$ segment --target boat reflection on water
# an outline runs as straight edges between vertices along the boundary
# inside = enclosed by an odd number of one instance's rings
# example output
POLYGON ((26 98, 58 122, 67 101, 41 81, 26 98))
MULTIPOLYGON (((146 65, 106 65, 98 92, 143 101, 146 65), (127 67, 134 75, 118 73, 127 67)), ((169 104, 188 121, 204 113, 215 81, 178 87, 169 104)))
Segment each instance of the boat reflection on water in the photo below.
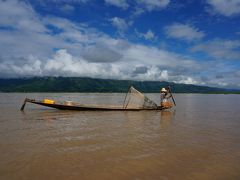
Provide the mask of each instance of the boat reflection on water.
POLYGON ((71 111, 61 111, 57 110, 45 109, 45 111, 40 111, 36 109, 32 109, 32 111, 28 112, 27 113, 23 111, 21 112, 22 116, 22 120, 41 120, 49 122, 57 120, 64 120, 77 119, 81 120, 84 119, 82 118, 91 120, 94 117, 106 116, 110 119, 118 121, 121 120, 127 121, 127 123, 134 124, 134 125, 139 124, 145 125, 146 122, 153 121, 158 121, 159 123, 159 116, 160 118, 160 126, 165 127, 169 126, 175 115, 176 111, 174 110, 152 111, 148 111, 126 112, 121 112, 115 111, 117 112, 97 111, 87 111, 83 112, 71 111))
POLYGON ((167 111, 161 111, 160 114, 160 124, 161 128, 166 128, 170 127, 171 124, 174 118, 176 112, 175 110, 171 111, 165 110, 167 111))
POLYGON ((22 116, 22 120, 27 121, 39 120, 40 121, 50 122, 58 120, 67 120, 72 118, 76 116, 77 114, 77 112, 75 111, 62 111, 56 110, 46 109, 43 111, 35 110, 35 109, 30 112, 27 112, 21 111, 22 116))

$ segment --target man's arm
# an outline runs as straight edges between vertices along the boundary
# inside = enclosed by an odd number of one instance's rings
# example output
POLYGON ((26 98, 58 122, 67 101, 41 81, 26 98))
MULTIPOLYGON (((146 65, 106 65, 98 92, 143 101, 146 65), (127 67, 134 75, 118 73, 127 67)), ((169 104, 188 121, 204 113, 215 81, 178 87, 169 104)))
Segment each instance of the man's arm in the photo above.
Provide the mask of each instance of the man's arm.
POLYGON ((169 99, 170 98, 172 97, 171 93, 168 93, 165 98, 169 99))

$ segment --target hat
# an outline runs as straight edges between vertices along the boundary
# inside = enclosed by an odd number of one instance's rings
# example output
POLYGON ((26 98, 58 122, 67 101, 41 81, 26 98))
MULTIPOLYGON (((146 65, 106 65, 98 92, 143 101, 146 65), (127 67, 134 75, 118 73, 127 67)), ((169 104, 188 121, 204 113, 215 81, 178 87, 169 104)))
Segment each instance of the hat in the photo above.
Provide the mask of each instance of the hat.
POLYGON ((164 87, 163 89, 162 87, 161 92, 167 92, 167 91, 164 87))

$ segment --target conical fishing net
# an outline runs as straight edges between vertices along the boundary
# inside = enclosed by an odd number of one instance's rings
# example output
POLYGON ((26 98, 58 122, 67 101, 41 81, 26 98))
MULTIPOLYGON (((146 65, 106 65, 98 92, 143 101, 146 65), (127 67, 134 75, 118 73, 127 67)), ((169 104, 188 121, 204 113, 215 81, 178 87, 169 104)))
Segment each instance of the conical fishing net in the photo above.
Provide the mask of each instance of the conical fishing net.
POLYGON ((123 106, 124 109, 157 109, 157 104, 144 95, 133 87, 131 86, 125 98, 123 106))

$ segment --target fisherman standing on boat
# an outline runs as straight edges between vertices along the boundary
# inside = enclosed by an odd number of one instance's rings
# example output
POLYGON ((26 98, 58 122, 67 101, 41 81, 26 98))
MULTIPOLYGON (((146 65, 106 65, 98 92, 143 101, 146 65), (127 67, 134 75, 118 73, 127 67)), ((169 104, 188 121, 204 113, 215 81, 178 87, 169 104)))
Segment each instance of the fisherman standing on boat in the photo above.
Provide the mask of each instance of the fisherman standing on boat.
POLYGON ((172 107, 172 103, 167 100, 172 97, 171 93, 169 93, 169 89, 167 88, 162 88, 160 92, 160 98, 161 102, 160 103, 162 104, 160 104, 163 108, 167 108, 172 107))

